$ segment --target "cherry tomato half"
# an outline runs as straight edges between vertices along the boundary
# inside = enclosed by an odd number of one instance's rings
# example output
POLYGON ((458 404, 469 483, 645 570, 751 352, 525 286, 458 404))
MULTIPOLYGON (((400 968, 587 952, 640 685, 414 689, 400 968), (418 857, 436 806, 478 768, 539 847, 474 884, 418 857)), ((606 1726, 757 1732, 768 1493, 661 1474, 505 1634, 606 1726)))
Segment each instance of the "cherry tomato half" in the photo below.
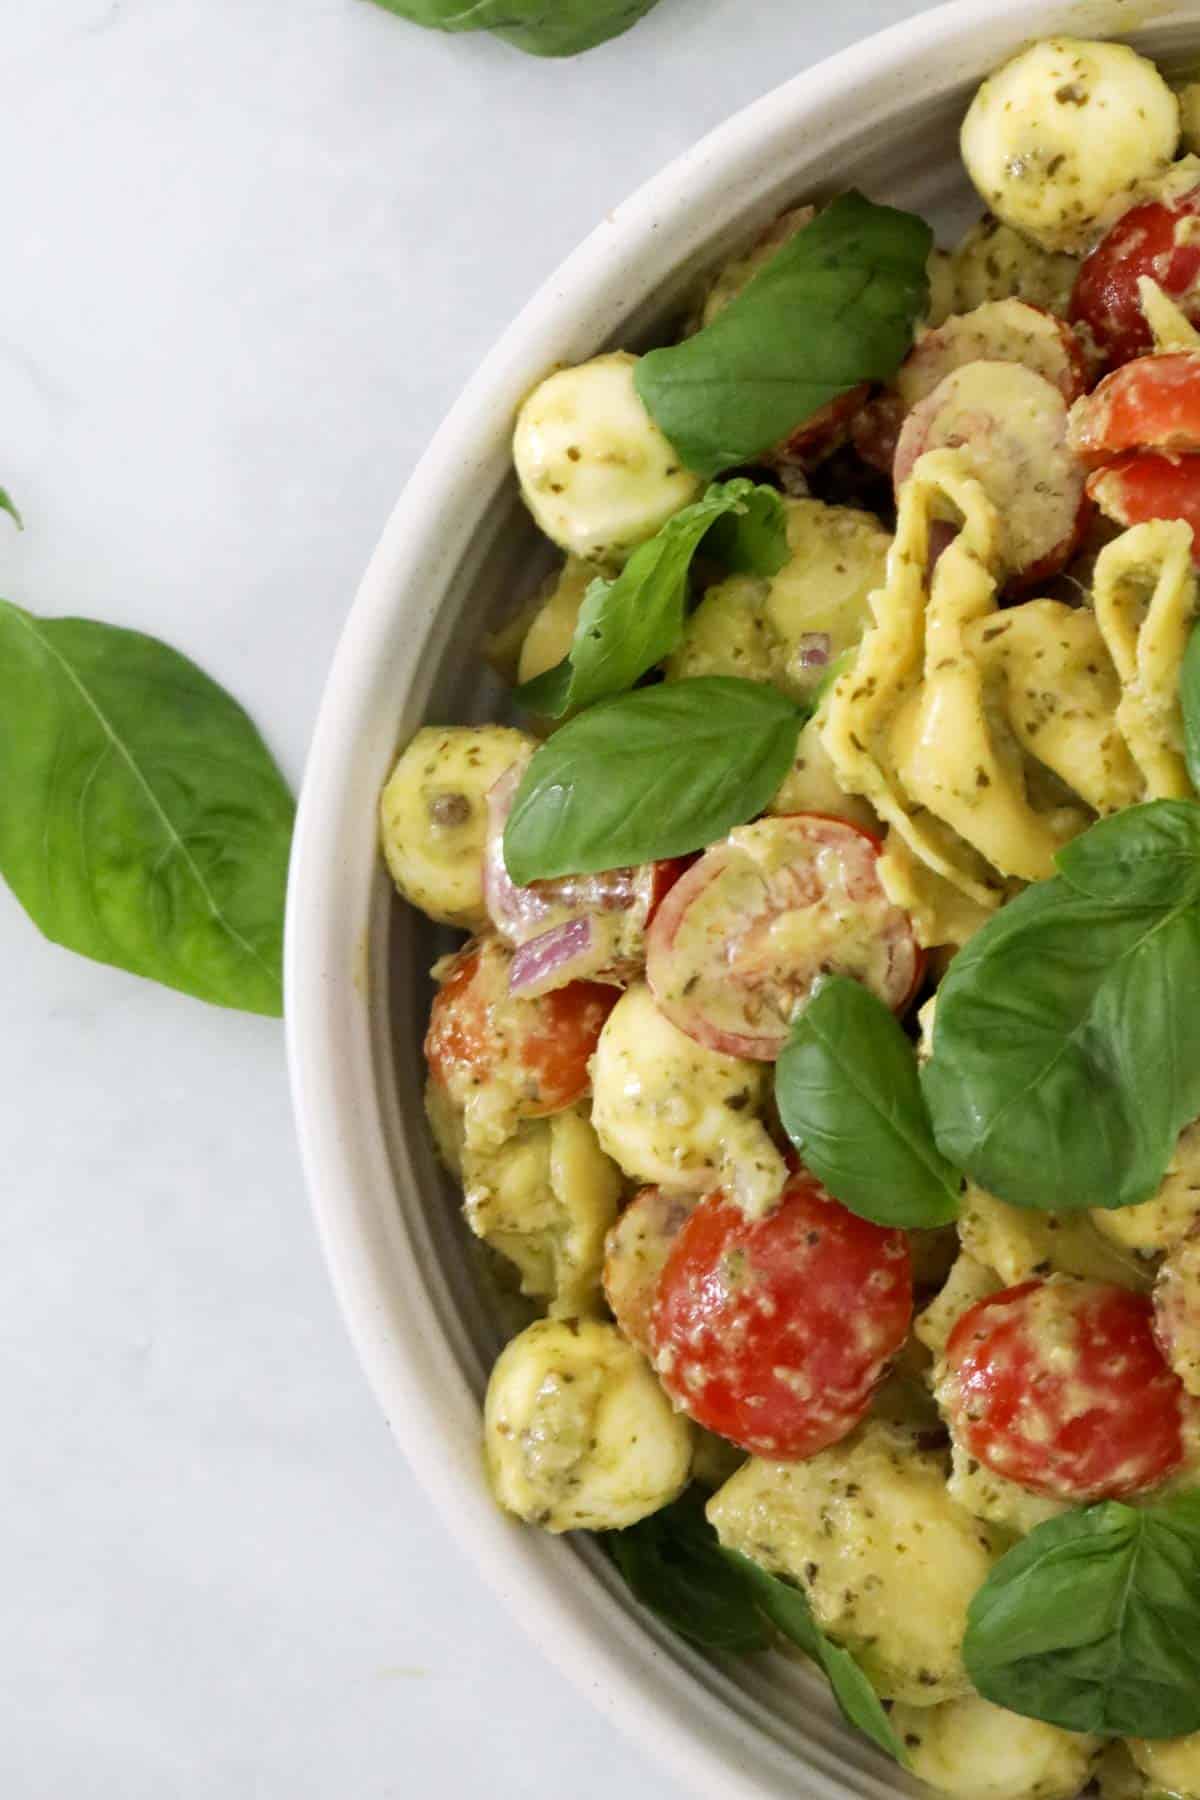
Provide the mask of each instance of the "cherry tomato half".
POLYGON ((913 1310, 910 1253, 904 1234, 860 1219, 834 1200, 805 1172, 791 1179, 774 1211, 754 1220, 720 1191, 704 1198, 683 1224, 666 1259, 649 1325, 654 1365, 669 1395, 695 1421, 753 1453, 785 1461, 807 1458, 847 1435, 867 1411, 875 1388, 907 1336, 913 1310))
POLYGON ((846 821, 819 814, 797 814, 765 819, 735 830, 701 857, 668 893, 647 936, 647 978, 659 1009, 680 1029, 706 1047, 737 1056, 772 1061, 784 1047, 790 1026, 820 975, 835 972, 859 979, 896 1011, 904 1007, 919 984, 924 963, 908 914, 890 902, 878 877, 879 840, 846 821))
POLYGON ((1150 1299, 1115 1286, 1062 1276, 1046 1281, 1031 1281, 986 1298, 960 1317, 949 1338, 938 1396, 957 1442, 993 1472, 1036 1493, 1077 1503, 1132 1495, 1166 1480, 1182 1463, 1184 1390, 1155 1343, 1150 1299))
POLYGON ((1195 283, 1200 270, 1200 244, 1193 221, 1200 210, 1199 187, 1173 203, 1151 201, 1135 206, 1122 216, 1082 263, 1074 286, 1068 314, 1072 322, 1086 326, 1104 360, 1113 367, 1153 349, 1153 339, 1142 310, 1138 288, 1138 277, 1152 277, 1194 323, 1200 323, 1200 291, 1195 283))
POLYGON ((1124 527, 1158 519, 1181 520, 1191 527, 1193 535, 1193 561, 1200 565, 1200 454, 1175 459, 1149 452, 1126 454, 1088 478, 1088 492, 1105 516, 1124 527))
POLYGON ((1089 468, 1095 468, 1126 452, 1148 450, 1176 456, 1200 451, 1200 351, 1178 351, 1139 358, 1108 375, 1090 394, 1072 406, 1067 434, 1074 454, 1089 468))
POLYGON ((508 974, 512 953, 495 938, 470 942, 453 960, 433 1001, 424 1050, 433 1078, 444 1087, 455 1104, 463 1107, 481 1084, 501 1079, 516 1096, 519 1117, 538 1117, 564 1110, 589 1090, 588 1063, 608 1015, 620 996, 615 988, 581 980, 535 998, 516 997, 509 993, 508 974))
POLYGON ((621 1333, 649 1358, 651 1354, 650 1321, 662 1272, 676 1236, 697 1202, 693 1194, 669 1194, 659 1187, 644 1187, 633 1197, 606 1236, 603 1278, 605 1296, 621 1333))

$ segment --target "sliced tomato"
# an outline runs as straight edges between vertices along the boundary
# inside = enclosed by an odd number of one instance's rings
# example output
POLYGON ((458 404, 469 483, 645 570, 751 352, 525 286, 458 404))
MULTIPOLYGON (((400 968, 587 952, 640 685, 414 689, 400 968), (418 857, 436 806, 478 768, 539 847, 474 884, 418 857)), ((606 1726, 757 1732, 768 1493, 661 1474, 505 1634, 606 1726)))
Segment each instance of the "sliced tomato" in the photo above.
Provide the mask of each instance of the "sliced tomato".
POLYGON ((1170 1250, 1164 1261, 1154 1290, 1155 1328, 1156 1338, 1167 1360, 1192 1396, 1200 1397, 1200 1233, 1194 1231, 1170 1250))
POLYGON ((1091 510, 1084 491, 1084 475, 1067 443, 1067 408, 1061 390, 1042 375, 1018 363, 979 360, 954 369, 907 416, 897 444, 893 475, 897 490, 908 479, 921 454, 939 448, 956 448, 997 510, 1009 585, 1025 589, 1063 568, 1080 543, 1091 510))
POLYGON ((464 1106, 482 1083, 503 1082, 514 1096, 518 1117, 541 1117, 567 1108, 585 1095, 589 1086, 588 1063, 605 1022, 619 995, 613 987, 582 980, 535 998, 516 997, 509 992, 510 950, 495 938, 470 942, 451 962, 434 999, 424 1050, 431 1074, 456 1105, 464 1106))
POLYGON ((658 1187, 646 1187, 633 1197, 606 1237, 603 1277, 604 1294, 623 1335, 649 1358, 652 1354, 650 1323, 662 1271, 680 1229, 696 1204, 696 1195, 668 1193, 658 1187))
POLYGON ((1200 451, 1200 351, 1178 351, 1143 357, 1122 367, 1104 378, 1092 393, 1072 407, 1068 427, 1069 444, 1077 457, 1089 468, 1099 467, 1125 451, 1154 450, 1173 457, 1200 451))
POLYGON ((508 874, 503 855, 503 832, 527 763, 520 760, 494 783, 488 794, 488 824, 484 855, 484 900, 492 926, 506 943, 518 948, 578 918, 596 921, 590 957, 573 961, 570 978, 580 975, 623 985, 640 973, 644 960, 645 931, 667 892, 692 859, 680 858, 517 886, 508 874))
POLYGON ((993 1472, 1038 1494, 1080 1503, 1135 1494, 1161 1483, 1183 1462, 1184 1389, 1155 1342, 1150 1299, 1115 1286, 1061 1276, 1045 1281, 1031 1281, 989 1297, 964 1313, 950 1334, 938 1396, 956 1441, 993 1472))
POLYGON ((951 316, 941 326, 922 335, 895 376, 895 388, 904 408, 910 408, 928 396, 948 374, 969 363, 982 361, 1020 364, 1049 380, 1060 392, 1068 405, 1087 389, 1090 374, 1082 345, 1070 325, 1045 309, 1014 297, 985 303, 970 312, 951 316))
POLYGON ((662 1271, 650 1323, 653 1363, 669 1395, 691 1418, 754 1454, 782 1460, 803 1460, 846 1436, 865 1414, 878 1383, 908 1334, 912 1311, 911 1258, 904 1233, 862 1220, 835 1201, 805 1172, 791 1179, 776 1209, 755 1221, 719 1191, 701 1201, 678 1232, 662 1271))
POLYGON ((870 394, 870 383, 861 383, 829 402, 795 427, 784 442, 762 459, 767 467, 777 462, 815 462, 838 446, 845 438, 853 420, 863 407, 870 394))
POLYGON ((1153 349, 1153 340, 1141 307, 1137 280, 1150 276, 1193 322, 1200 324, 1200 239, 1194 222, 1200 211, 1200 187, 1175 202, 1148 201, 1128 210, 1082 262, 1069 305, 1069 319, 1086 327, 1101 355, 1110 366, 1122 364, 1153 349))
POLYGON ((1200 565, 1200 454, 1174 459, 1150 452, 1126 454, 1088 477, 1088 492, 1104 515, 1124 527, 1158 519, 1181 520, 1190 526, 1193 534, 1193 561, 1200 565))
POLYGON ((864 982, 893 1010, 903 1009, 919 985, 924 963, 908 914, 889 901, 878 876, 879 840, 849 822, 819 814, 795 814, 762 820, 737 829, 701 857, 670 891, 647 937, 647 978, 659 1009, 694 1041, 727 1054, 769 1061, 778 1054, 820 975, 839 972, 864 982))

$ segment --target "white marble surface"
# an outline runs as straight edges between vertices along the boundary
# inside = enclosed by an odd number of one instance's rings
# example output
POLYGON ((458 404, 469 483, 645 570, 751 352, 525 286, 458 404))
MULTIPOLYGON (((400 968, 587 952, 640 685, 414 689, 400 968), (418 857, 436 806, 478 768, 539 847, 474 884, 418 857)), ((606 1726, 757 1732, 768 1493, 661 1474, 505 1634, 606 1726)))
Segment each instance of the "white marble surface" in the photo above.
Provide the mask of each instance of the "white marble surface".
MULTIPOLYGON (((572 64, 538 63, 488 39, 423 34, 359 0, 1 0, 0 478, 26 512, 24 536, 0 530, 0 591, 38 611, 103 617, 163 634, 236 689, 298 779, 328 659, 362 567, 407 470, 476 361, 524 298, 608 206, 725 114, 826 52, 919 9, 903 0, 668 0, 630 36, 572 64)), ((0 888, 5 1024, 0 1039, 0 1402, 6 1441, 0 1550, 0 1789, 14 1800, 327 1800, 564 1794, 674 1800, 679 1792, 601 1721, 512 1627, 431 1512, 360 1380, 325 1285, 294 1150, 279 1026, 208 1009, 46 946, 0 888)))

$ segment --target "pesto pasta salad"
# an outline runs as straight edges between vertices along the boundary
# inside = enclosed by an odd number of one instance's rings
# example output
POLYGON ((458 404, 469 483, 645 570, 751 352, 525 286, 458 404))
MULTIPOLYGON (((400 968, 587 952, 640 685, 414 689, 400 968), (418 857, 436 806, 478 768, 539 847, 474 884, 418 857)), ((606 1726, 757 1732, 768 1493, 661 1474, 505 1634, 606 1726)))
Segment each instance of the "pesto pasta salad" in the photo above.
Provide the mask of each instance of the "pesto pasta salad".
POLYGON ((381 797, 381 848, 402 897, 466 939, 439 962, 426 1042, 429 1123, 473 1231, 523 1323, 493 1368, 484 1415, 486 1470, 498 1504, 536 1528, 598 1533, 637 1599, 696 1646, 730 1656, 794 1645, 822 1669, 848 1719, 934 1789, 993 1800, 1068 1800, 1096 1781, 1107 1800, 1200 1799, 1200 438, 1200 89, 1116 42, 1035 42, 981 84, 961 123, 962 162, 986 212, 954 249, 936 248, 927 223, 855 192, 798 201, 711 275, 670 344, 549 370, 515 418, 513 460, 528 512, 561 556, 555 574, 488 647, 512 687, 511 723, 425 726, 401 751, 381 797))

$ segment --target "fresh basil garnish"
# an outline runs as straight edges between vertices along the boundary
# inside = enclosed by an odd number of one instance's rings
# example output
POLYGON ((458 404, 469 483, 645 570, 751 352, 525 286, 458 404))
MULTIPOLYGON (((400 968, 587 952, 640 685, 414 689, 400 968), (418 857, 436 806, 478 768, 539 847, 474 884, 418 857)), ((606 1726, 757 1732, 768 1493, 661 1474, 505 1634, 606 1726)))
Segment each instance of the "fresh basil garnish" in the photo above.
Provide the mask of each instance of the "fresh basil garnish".
POLYGON ((615 580, 597 579, 587 588, 570 652, 562 662, 516 689, 516 700, 534 712, 554 719, 631 688, 640 677, 673 652, 683 634, 690 565, 701 543, 731 570, 768 577, 782 568, 788 557, 785 510, 776 490, 742 478, 711 486, 700 500, 684 508, 635 551, 615 580))
POLYGON ((659 685, 601 702, 568 723, 534 753, 516 795, 503 837, 507 871, 517 884, 647 862, 701 849, 762 811, 790 769, 806 710, 768 685, 738 678, 713 676, 659 685))
POLYGON ((1163 1179, 1181 1129, 1200 1113, 1200 1009, 1186 998, 1200 991, 1200 894, 1186 852, 1191 802, 1157 801, 1102 822, 1062 854, 1063 875, 1033 886, 994 916, 955 957, 939 990, 931 1060, 921 1074, 940 1152, 988 1191, 1012 1204, 1050 1211, 1125 1207, 1152 1197, 1163 1179))
POLYGON ((739 1570, 731 1565, 705 1515, 704 1495, 692 1489, 672 1505, 623 1530, 605 1534, 602 1540, 636 1599, 681 1636, 701 1648, 723 1652, 745 1653, 764 1650, 770 1644, 770 1634, 757 1605, 754 1592, 739 1570))
POLYGON ((622 1531, 604 1535, 604 1543, 636 1599, 685 1639, 702 1648, 722 1652, 754 1652, 770 1647, 770 1626, 821 1666, 845 1717, 902 1765, 906 1757, 880 1699, 849 1653, 831 1643, 815 1622, 803 1591, 776 1577, 736 1551, 723 1547, 705 1515, 703 1496, 692 1490, 671 1506, 622 1531))
POLYGON ((374 0, 385 9, 417 24, 449 32, 487 30, 531 54, 551 57, 576 55, 627 31, 656 5, 657 0, 374 0))
POLYGON ((1200 1730, 1200 1497, 1194 1493, 1138 1509, 1113 1501, 1066 1514, 1041 1525, 999 1561, 970 1606, 963 1653, 968 1673, 982 1696, 1012 1711, 1071 1730, 1109 1737, 1174 1737, 1200 1730))
POLYGON ((68 948, 221 1005, 272 1015, 280 1014, 283 913, 293 805, 287 786, 251 721, 234 700, 184 657, 151 637, 82 619, 40 619, 0 601, 0 872, 42 933, 68 948))
POLYGON ((1200 791, 1200 625, 1196 625, 1191 632, 1181 667, 1180 698, 1183 718, 1185 758, 1190 779, 1194 788, 1200 791))
POLYGON ((911 346, 914 326, 928 303, 927 262, 933 240, 929 226, 915 215, 876 205, 854 191, 839 197, 783 245, 713 322, 678 345, 649 352, 640 359, 634 380, 644 404, 687 466, 705 477, 753 460, 830 402, 862 382, 890 379, 911 346))
POLYGON ((962 1177, 937 1148, 923 1098, 913 1047, 892 1012, 865 986, 844 976, 827 976, 798 1017, 776 1065, 775 1093, 782 1124, 807 1166, 831 1194, 858 1215, 884 1225, 913 1228, 942 1226, 957 1217, 962 1177))
POLYGON ((22 516, 7 490, 0 488, 0 510, 8 514, 20 531, 24 529, 22 516))

